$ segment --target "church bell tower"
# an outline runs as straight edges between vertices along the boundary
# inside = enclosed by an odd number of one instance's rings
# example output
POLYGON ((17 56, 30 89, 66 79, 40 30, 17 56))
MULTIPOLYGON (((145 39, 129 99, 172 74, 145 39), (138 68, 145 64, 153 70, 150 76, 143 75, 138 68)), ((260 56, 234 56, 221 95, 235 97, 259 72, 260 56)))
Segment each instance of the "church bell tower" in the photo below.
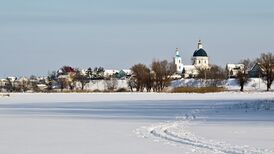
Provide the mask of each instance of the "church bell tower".
POLYGON ((180 49, 176 48, 176 56, 174 58, 174 62, 176 66, 176 70, 178 74, 181 74, 183 69, 183 65, 181 56, 180 55, 179 50, 180 49))

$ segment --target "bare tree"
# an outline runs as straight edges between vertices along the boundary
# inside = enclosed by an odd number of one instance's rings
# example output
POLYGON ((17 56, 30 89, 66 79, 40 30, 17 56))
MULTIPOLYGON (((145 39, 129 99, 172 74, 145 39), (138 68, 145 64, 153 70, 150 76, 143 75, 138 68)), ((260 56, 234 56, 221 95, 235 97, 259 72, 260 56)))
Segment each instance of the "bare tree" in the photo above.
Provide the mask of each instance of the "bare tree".
POLYGON ((249 80, 248 75, 245 71, 240 71, 236 74, 236 78, 237 82, 238 83, 240 87, 240 91, 243 91, 244 87, 244 85, 245 85, 249 82, 250 78, 249 80))
POLYGON ((145 81, 145 85, 147 92, 150 92, 153 86, 153 75, 150 70, 149 72, 147 72, 146 76, 147 76, 145 81))
POLYGON ((153 61, 151 66, 154 74, 153 75, 154 85, 154 89, 159 92, 160 91, 161 91, 170 84, 171 80, 171 76, 176 72, 176 68, 175 64, 167 61, 168 60, 165 60, 161 61, 153 61))
POLYGON ((150 70, 146 65, 142 64, 138 64, 134 65, 131 69, 133 73, 133 75, 134 81, 132 78, 131 82, 136 82, 131 84, 133 85, 136 85, 136 90, 139 91, 143 92, 144 88, 149 86, 146 86, 148 82, 150 73, 150 70))
POLYGON ((240 61, 240 64, 242 64, 245 66, 241 69, 243 70, 239 70, 236 76, 237 83, 238 83, 240 87, 240 91, 243 91, 244 89, 244 85, 246 85, 250 80, 248 74, 248 72, 254 64, 254 62, 249 59, 244 59, 240 61))
POLYGON ((270 53, 262 53, 260 57, 261 58, 257 58, 259 59, 257 60, 261 67, 262 67, 263 71, 263 80, 266 82, 267 86, 267 90, 268 92, 271 87, 273 81, 274 75, 273 68, 274 70, 274 56, 273 54, 269 52, 270 53))
POLYGON ((198 68, 198 71, 199 73, 196 78, 200 79, 205 81, 207 87, 208 86, 215 86, 215 87, 220 84, 221 84, 222 81, 226 79, 226 73, 224 69, 219 66, 215 65, 213 65, 208 68, 198 68))
POLYGON ((89 67, 86 71, 86 75, 89 80, 91 80, 93 72, 91 68, 89 67))
POLYGON ((87 74, 82 74, 78 68, 76 71, 76 72, 74 81, 78 82, 77 81, 81 83, 81 90, 84 90, 85 85, 90 82, 89 75, 91 74, 85 73, 87 74))
POLYGON ((3 92, 1 91, 5 88, 5 84, 7 84, 1 80, 0 81, 0 92, 3 92))
POLYGON ((104 79, 104 75, 105 69, 102 67, 95 67, 93 71, 93 75, 95 79, 104 79))
POLYGON ((24 78, 20 80, 19 83, 19 87, 22 92, 27 92, 25 91, 29 90, 30 81, 27 79, 24 78))
POLYGON ((48 88, 46 89, 49 91, 51 91, 53 88, 53 84, 56 82, 58 82, 58 79, 56 71, 51 71, 53 72, 49 72, 48 75, 46 84, 48 88))
POLYGON ((68 87, 69 84, 67 78, 65 78, 61 77, 61 79, 59 76, 58 81, 58 82, 60 86, 61 92, 68 87))
POLYGON ((130 77, 128 81, 127 82, 129 87, 131 91, 132 92, 133 92, 133 88, 134 88, 138 87, 136 85, 136 79, 134 77, 130 77))
POLYGON ((197 68, 198 71, 198 75, 195 77, 199 79, 204 79, 204 80, 208 79, 208 75, 210 74, 210 69, 208 68, 197 68))
POLYGON ((106 89, 109 91, 114 91, 116 88, 117 90, 118 82, 116 78, 108 78, 110 79, 106 79, 104 80, 106 89))
POLYGON ((33 92, 40 92, 41 90, 39 88, 37 84, 37 82, 35 82, 31 81, 31 85, 33 92))
POLYGON ((9 92, 13 92, 15 89, 13 81, 9 78, 7 78, 7 83, 5 85, 5 89, 9 92))

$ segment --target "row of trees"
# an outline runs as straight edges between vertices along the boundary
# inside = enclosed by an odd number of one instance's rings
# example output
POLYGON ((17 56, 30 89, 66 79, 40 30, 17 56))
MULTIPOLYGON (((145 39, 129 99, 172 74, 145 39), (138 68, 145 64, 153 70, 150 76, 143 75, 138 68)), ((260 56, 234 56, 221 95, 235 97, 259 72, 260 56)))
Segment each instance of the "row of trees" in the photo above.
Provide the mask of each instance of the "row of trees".
POLYGON ((205 69, 206 68, 198 68, 198 71, 199 73, 196 78, 199 79, 204 80, 204 84, 207 86, 211 86, 215 87, 222 84, 223 81, 227 78, 226 71, 226 70, 219 66, 215 65, 211 65, 210 67, 205 69))
POLYGON ((75 69, 68 66, 63 66, 61 69, 56 72, 54 71, 48 75, 48 84, 49 90, 52 90, 54 85, 59 85, 62 92, 64 88, 65 89, 69 88, 70 90, 74 90, 76 86, 77 82, 81 84, 81 90, 84 90, 85 85, 91 81, 92 80, 97 80, 104 79, 104 71, 105 71, 103 67, 95 67, 94 69, 90 68, 89 68, 84 72, 83 72, 79 69, 75 69))
POLYGON ((244 66, 243 70, 238 72, 236 78, 241 88, 240 89, 242 92, 244 89, 244 85, 245 85, 250 81, 248 73, 252 66, 253 67, 257 62, 260 71, 259 72, 260 75, 259 75, 265 82, 267 87, 267 91, 269 91, 273 82, 274 76, 274 71, 273 73, 274 67, 274 55, 271 53, 262 53, 260 57, 253 61, 248 59, 241 60, 240 63, 244 64, 244 66))
POLYGON ((77 83, 80 83, 81 89, 82 90, 84 90, 85 85, 91 81, 94 80, 104 79, 104 71, 105 71, 103 67, 96 67, 93 69, 89 68, 84 72, 79 69, 76 69, 68 66, 64 66, 57 71, 53 71, 49 73, 47 77, 40 78, 33 75, 29 78, 25 77, 18 79, 16 77, 10 78, 9 77, 4 80, 6 81, 1 81, 0 84, 0 90, 4 90, 8 92, 21 92, 32 91, 36 92, 45 91, 49 92, 55 89, 61 89, 62 92, 64 89, 68 89, 73 90, 75 89, 77 83))
MULTIPOLYGON (((262 53, 259 57, 254 60, 246 59, 242 60, 238 63, 243 64, 243 68, 241 68, 238 72, 236 76, 237 83, 238 83, 240 87, 240 91, 244 91, 244 87, 250 80, 250 75, 249 73, 253 66, 254 68, 255 64, 257 64, 259 68, 258 69, 259 77, 263 79, 263 80, 266 84, 267 88, 267 91, 269 91, 273 82, 274 76, 274 71, 273 73, 274 67, 274 55, 271 53, 262 53)), ((216 65, 211 65, 210 68, 204 69, 202 68, 198 69, 199 73, 196 77, 198 79, 204 79, 206 85, 209 86, 215 86, 223 84, 221 82, 227 79, 227 74, 230 72, 228 72, 224 69, 216 65)))
POLYGON ((1 81, 0 84, 0 91, 15 92, 25 92, 29 90, 36 91, 41 91, 40 88, 43 88, 41 87, 39 88, 39 83, 42 84, 46 85, 46 80, 44 79, 39 79, 33 75, 28 78, 24 77, 19 79, 15 78, 6 78, 6 82, 1 81))
POLYGON ((176 68, 175 64, 166 60, 161 60, 163 61, 158 60, 154 60, 151 65, 152 66, 148 67, 144 64, 137 64, 133 66, 131 68, 133 75, 128 82, 130 88, 132 92, 135 87, 137 92, 138 91, 143 92, 145 89, 148 93, 152 90, 158 92, 162 91, 166 87, 170 84, 172 75, 176 72, 176 68))
MULTIPOLYGON (((262 53, 259 58, 254 59, 256 60, 244 59, 242 60, 238 63, 243 64, 243 68, 240 69, 235 77, 240 87, 240 91, 244 91, 244 87, 250 80, 250 75, 249 73, 253 66, 254 68, 255 64, 257 64, 259 68, 258 70, 259 76, 265 82, 267 87, 267 91, 269 91, 273 82, 274 76, 274 71, 273 73, 274 67, 274 55, 271 53, 262 53)), ((206 69, 202 68, 198 68, 198 70, 199 74, 194 78, 198 79, 201 79, 205 81, 205 85, 210 86, 214 86, 221 85, 224 80, 228 78, 228 74, 231 73, 224 69, 219 66, 215 65, 211 65, 210 67, 206 69)))
MULTIPOLYGON (((41 87, 38 86, 42 84, 47 87, 42 91, 51 91, 57 88, 62 90, 66 89, 75 90, 76 84, 81 85, 81 90, 84 90, 86 84, 94 80, 104 79, 105 83, 106 89, 112 91, 117 88, 117 79, 114 77, 110 77, 108 78, 104 77, 104 68, 100 67, 97 67, 93 69, 89 68, 84 72, 79 69, 75 69, 68 66, 64 66, 60 70, 49 73, 48 78, 38 79, 34 76, 30 77, 29 79, 25 79, 13 81, 7 77, 7 82, 3 85, 1 82, 0 86, 1 90, 3 88, 10 92, 17 91, 25 91, 30 90, 37 91, 41 91, 41 87)), ((141 92, 146 91, 148 92, 153 91, 158 92, 162 91, 169 86, 172 80, 172 76, 176 73, 176 67, 174 63, 166 60, 154 60, 149 67, 144 64, 137 64, 131 67, 132 75, 128 80, 128 85, 131 91, 135 90, 141 92)), ((260 57, 255 60, 244 59, 239 62, 245 66, 237 72, 236 79, 240 87, 240 90, 243 91, 245 86, 249 81, 249 72, 254 65, 257 64, 261 71, 259 76, 264 80, 267 86, 267 92, 270 89, 274 78, 274 55, 271 53, 263 53, 260 57)), ((215 86, 222 85, 227 78, 227 74, 226 70, 216 65, 212 65, 208 68, 197 68, 199 73, 195 78, 198 79, 203 80, 206 86, 215 86)))

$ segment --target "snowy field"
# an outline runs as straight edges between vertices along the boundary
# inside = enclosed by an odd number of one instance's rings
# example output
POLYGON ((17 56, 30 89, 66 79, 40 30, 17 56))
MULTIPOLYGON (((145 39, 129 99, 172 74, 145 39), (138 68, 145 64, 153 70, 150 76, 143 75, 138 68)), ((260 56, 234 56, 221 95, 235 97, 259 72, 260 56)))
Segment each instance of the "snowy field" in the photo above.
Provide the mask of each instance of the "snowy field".
POLYGON ((155 153, 159 154, 204 153, 226 153, 239 154, 246 153, 263 154, 274 153, 274 92, 257 93, 253 92, 247 93, 225 92, 224 93, 196 94, 145 93, 116 93, 72 94, 13 94, 9 97, 0 97, 0 153, 7 154, 86 154, 94 153, 97 154, 128 154, 155 153))
MULTIPOLYGON (((253 92, 258 91, 256 92, 260 91, 261 92, 266 90, 267 89, 266 82, 260 78, 250 78, 249 82, 244 86, 244 90, 247 91, 253 92)), ((201 87, 205 86, 206 82, 202 81, 204 80, 194 79, 180 79, 172 82, 171 87, 201 87)), ((229 79, 222 82, 222 86, 229 90, 235 91, 235 90, 239 91, 240 89, 240 87, 236 79, 231 78, 233 79, 229 79)), ((272 84, 271 89, 274 89, 274 84, 272 84)), ((120 83, 122 83, 121 81, 120 83)))

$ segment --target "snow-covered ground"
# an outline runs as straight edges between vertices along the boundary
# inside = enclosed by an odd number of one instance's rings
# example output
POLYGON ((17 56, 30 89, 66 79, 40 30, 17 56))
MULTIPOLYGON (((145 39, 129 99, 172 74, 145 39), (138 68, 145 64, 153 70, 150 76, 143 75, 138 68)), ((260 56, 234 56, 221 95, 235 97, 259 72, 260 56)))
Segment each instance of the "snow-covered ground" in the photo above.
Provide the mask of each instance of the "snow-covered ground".
MULTIPOLYGON (((107 90, 106 80, 95 80, 91 81, 87 84, 86 84, 84 88, 87 90, 100 90, 102 91, 107 90)), ((122 80, 118 79, 120 80, 117 80, 117 89, 122 88, 128 89, 128 85, 127 83, 128 81, 126 79, 122 80)), ((81 85, 79 82, 77 86, 80 90, 81 87, 81 85)))
MULTIPOLYGON (((266 82, 260 78, 250 78, 250 81, 244 86, 244 90, 253 91, 265 91, 267 89, 266 82)), ((226 85, 227 88, 231 90, 239 90, 239 86, 236 80, 234 79, 228 79, 226 85)), ((274 89, 274 84, 272 84, 271 89, 274 89)))
MULTIPOLYGON (((194 79, 178 79, 180 80, 175 80, 171 83, 171 87, 202 87, 206 85, 207 84, 204 80, 194 79)), ((266 91, 267 88, 266 83, 265 81, 260 78, 250 78, 250 79, 246 85, 244 86, 244 90, 247 91, 266 91)), ((239 91, 240 89, 240 87, 236 79, 234 78, 230 78, 232 79, 225 80, 220 83, 223 83, 219 86, 222 86, 229 90, 235 90, 239 91)), ((272 84, 271 89, 274 89, 274 84, 272 84)))
MULTIPOLYGON (((205 81, 204 80, 194 79, 179 79, 173 81, 168 89, 171 89, 175 87, 186 87, 184 86, 193 87, 201 87, 206 85, 205 81)), ((263 91, 267 90, 265 81, 259 78, 250 78, 250 81, 244 86, 244 90, 247 91, 263 91)), ((106 81, 102 80, 94 80, 85 85, 84 89, 93 91, 94 90, 99 90, 103 91, 108 89, 107 88, 106 81)), ((232 78, 232 79, 225 80, 220 83, 222 83, 221 87, 222 86, 229 90, 235 91, 235 90, 239 91, 240 89, 240 87, 236 80, 232 78)), ((117 80, 117 89, 122 88, 126 88, 124 89, 130 90, 128 86, 128 79, 123 79, 125 80, 117 80)), ((76 84, 76 88, 81 89, 81 85, 82 84, 78 83, 76 84)), ((271 88, 274 89, 274 84, 272 84, 271 88)))
POLYGON ((255 93, 251 92, 247 93, 225 92, 223 93, 193 94, 151 93, 105 93, 81 94, 77 93, 71 94, 13 94, 9 97, 0 97, 0 153, 11 154, 57 154, 64 153, 68 154, 111 153, 131 153, 135 154, 146 153, 155 153, 159 154, 174 153, 253 153, 274 153, 274 92, 255 93))

